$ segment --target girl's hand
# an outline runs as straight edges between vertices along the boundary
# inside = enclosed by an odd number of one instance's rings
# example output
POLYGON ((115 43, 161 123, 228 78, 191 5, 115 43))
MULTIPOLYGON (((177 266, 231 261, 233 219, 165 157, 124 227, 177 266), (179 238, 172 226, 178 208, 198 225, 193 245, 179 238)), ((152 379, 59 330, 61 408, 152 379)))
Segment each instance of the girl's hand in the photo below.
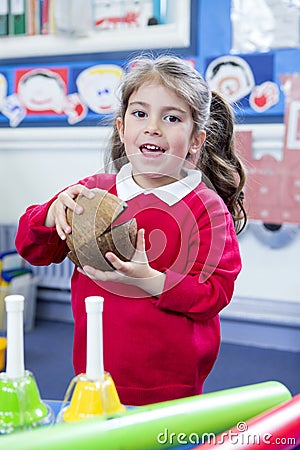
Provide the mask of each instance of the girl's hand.
POLYGON ((70 234, 72 230, 71 229, 67 222, 66 215, 66 209, 68 208, 72 210, 75 214, 82 214, 83 208, 77 205, 74 199, 80 194, 88 198, 94 198, 94 194, 91 190, 80 184, 71 186, 64 191, 60 193, 55 201, 51 205, 48 211, 44 226, 49 227, 56 227, 57 232, 59 236, 62 240, 66 240, 66 234, 70 234))
POLYGON ((122 261, 113 252, 108 252, 105 256, 114 267, 117 270, 111 271, 101 271, 89 266, 84 266, 83 270, 79 268, 77 269, 79 272, 88 276, 92 279, 102 281, 110 281, 133 285, 142 289, 153 296, 158 296, 162 293, 166 275, 152 268, 149 264, 145 249, 144 229, 138 230, 136 250, 131 260, 127 262, 122 261))

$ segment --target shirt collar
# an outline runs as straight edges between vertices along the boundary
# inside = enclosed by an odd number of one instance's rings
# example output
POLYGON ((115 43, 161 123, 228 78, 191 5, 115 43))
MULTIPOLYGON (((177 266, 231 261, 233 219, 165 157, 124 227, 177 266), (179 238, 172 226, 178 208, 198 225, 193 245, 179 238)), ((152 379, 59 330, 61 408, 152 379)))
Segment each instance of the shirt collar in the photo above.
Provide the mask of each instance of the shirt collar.
POLYGON ((116 177, 116 184, 117 194, 120 199, 127 201, 141 194, 152 194, 170 206, 174 205, 198 186, 202 178, 202 174, 200 170, 188 169, 185 177, 173 183, 161 187, 150 189, 143 189, 135 182, 132 176, 132 168, 131 163, 128 163, 122 167, 116 177))

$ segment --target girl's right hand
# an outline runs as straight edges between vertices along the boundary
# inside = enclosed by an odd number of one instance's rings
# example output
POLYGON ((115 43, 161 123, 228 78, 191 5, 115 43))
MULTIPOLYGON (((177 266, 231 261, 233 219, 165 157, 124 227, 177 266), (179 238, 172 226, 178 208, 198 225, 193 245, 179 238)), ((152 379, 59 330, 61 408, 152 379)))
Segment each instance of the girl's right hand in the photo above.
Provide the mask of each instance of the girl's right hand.
POLYGON ((51 205, 48 211, 46 219, 44 225, 47 227, 55 227, 59 236, 62 240, 66 240, 66 235, 71 233, 72 229, 67 222, 66 213, 67 208, 71 209, 75 214, 82 214, 83 210, 81 206, 77 205, 74 199, 80 194, 90 199, 94 197, 94 193, 90 190, 84 186, 80 184, 76 184, 68 188, 59 194, 57 198, 51 205))

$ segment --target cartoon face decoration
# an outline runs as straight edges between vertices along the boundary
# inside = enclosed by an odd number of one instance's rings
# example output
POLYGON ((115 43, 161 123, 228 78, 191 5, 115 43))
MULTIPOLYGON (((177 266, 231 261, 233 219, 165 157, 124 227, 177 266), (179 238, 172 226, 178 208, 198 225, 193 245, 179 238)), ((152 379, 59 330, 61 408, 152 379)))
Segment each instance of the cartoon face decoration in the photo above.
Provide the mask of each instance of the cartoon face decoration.
POLYGON ((98 66, 93 66, 80 73, 76 81, 78 92, 82 101, 94 112, 98 114, 110 114, 114 112, 118 103, 117 96, 117 90, 120 84, 120 80, 123 73, 122 69, 118 66, 114 65, 100 65, 98 66))
POLYGON ((44 69, 38 69, 27 72, 20 80, 18 86, 18 95, 21 102, 28 110, 35 111, 46 111, 50 110, 58 113, 62 113, 64 107, 66 92, 65 84, 62 78, 56 73, 52 71, 44 69))
POLYGON ((2 110, 5 98, 7 94, 7 83, 6 79, 3 74, 0 73, 0 111, 2 110))
POLYGON ((251 68, 245 60, 239 57, 231 56, 225 56, 213 60, 209 65, 206 71, 205 77, 211 89, 221 94, 230 102, 234 102, 240 100, 251 92, 255 85, 253 74, 251 68))

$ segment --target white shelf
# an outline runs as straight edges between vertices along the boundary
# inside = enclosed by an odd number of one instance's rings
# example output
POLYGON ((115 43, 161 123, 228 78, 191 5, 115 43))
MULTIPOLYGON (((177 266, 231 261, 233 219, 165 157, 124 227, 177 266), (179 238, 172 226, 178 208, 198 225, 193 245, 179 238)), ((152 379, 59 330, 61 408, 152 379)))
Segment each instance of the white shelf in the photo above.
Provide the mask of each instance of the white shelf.
POLYGON ((121 51, 130 51, 143 49, 174 48, 185 48, 190 46, 190 0, 173 0, 172 23, 164 25, 156 25, 142 28, 128 29, 113 31, 109 30, 105 31, 90 32, 87 36, 81 37, 61 35, 27 36, 12 36, 0 38, 0 59, 24 58, 29 57, 57 55, 66 55, 92 53, 103 53, 121 51))

